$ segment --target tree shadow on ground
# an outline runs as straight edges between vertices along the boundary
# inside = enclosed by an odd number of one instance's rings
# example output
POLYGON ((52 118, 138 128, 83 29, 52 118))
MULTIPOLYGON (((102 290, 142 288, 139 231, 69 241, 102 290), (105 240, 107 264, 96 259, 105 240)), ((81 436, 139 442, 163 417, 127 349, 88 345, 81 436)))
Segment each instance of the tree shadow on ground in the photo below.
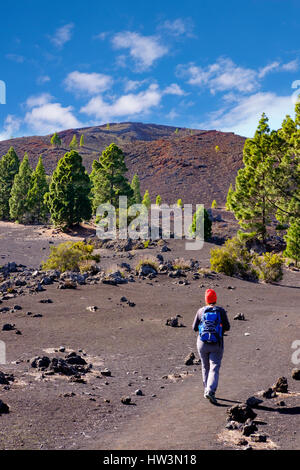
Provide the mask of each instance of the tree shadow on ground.
POLYGON ((281 284, 273 284, 277 286, 277 287, 281 287, 295 289, 300 289, 300 286, 289 285, 281 284))
POLYGON ((292 415, 296 415, 300 414, 300 406, 290 407, 286 407, 274 408, 266 406, 258 406, 257 409, 259 410, 272 412, 276 412, 280 414, 292 415))
MULTIPOLYGON (((218 397, 216 397, 217 399, 223 401, 231 403, 239 404, 243 403, 237 400, 231 400, 218 397)), ((228 405, 224 405, 222 406, 226 406, 228 405)))

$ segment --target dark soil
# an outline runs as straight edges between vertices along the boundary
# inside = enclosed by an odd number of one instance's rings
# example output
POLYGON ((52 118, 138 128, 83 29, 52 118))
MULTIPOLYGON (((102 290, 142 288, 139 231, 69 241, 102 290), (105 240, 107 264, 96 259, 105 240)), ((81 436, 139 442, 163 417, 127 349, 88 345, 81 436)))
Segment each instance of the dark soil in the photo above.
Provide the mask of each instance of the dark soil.
MULTIPOLYGON (((300 444, 299 428, 300 394, 299 382, 291 378, 292 369, 296 367, 292 362, 292 342, 300 338, 299 319, 300 278, 298 271, 286 270, 282 281, 277 285, 253 283, 220 275, 203 276, 194 281, 191 270, 186 273, 187 284, 179 284, 181 278, 171 278, 161 273, 152 279, 134 277, 136 281, 115 286, 106 284, 78 285, 76 289, 59 290, 56 283, 45 287, 45 291, 1 301, 1 307, 9 306, 9 310, 0 313, 0 340, 6 341, 7 363, 0 366, 0 371, 15 379, 0 385, 0 399, 9 406, 9 413, 0 415, 0 449, 214 449, 241 448, 233 438, 238 431, 225 430, 228 407, 246 402, 247 398, 273 386, 279 377, 287 377, 289 392, 270 399, 265 398, 255 409, 258 431, 268 435, 269 443, 260 442, 254 443, 259 449, 271 443, 282 449, 298 449, 300 444), (196 351, 196 334, 190 329, 197 309, 203 305, 205 288, 216 289, 219 303, 227 310, 232 329, 225 338, 225 350, 217 396, 220 406, 213 406, 203 396, 200 365, 184 365, 187 355, 196 351), (31 367, 31 360, 36 356, 64 359, 73 351, 93 367, 79 381, 58 372, 47 374, 51 370, 31 367), (166 325, 166 320, 177 316, 186 328, 173 328, 166 325), (1 331, 5 323, 13 324, 22 334, 17 336, 14 331, 1 331), (234 316, 242 311, 247 321, 233 321, 234 316), (130 404, 121 403, 123 397, 131 397, 130 404), (119 299, 126 297, 134 306, 119 299), (17 303, 22 309, 12 309, 17 303), (88 305, 99 308, 87 310, 88 305), (50 298, 52 302, 39 302, 50 298)), ((4 263, 13 261, 37 268, 49 249, 49 239, 56 243, 62 240, 36 234, 41 228, 14 226, 8 230, 6 225, 1 228, 0 248, 4 263)), ((165 260, 197 258, 202 268, 209 268, 209 250, 216 245, 207 243, 201 251, 185 251, 184 241, 172 240, 167 244, 172 250, 163 254, 165 260)), ((130 260, 127 252, 117 253, 111 250, 102 250, 101 267, 107 267, 125 261, 133 267, 145 253, 155 256, 161 249, 157 247, 133 252, 130 260)))

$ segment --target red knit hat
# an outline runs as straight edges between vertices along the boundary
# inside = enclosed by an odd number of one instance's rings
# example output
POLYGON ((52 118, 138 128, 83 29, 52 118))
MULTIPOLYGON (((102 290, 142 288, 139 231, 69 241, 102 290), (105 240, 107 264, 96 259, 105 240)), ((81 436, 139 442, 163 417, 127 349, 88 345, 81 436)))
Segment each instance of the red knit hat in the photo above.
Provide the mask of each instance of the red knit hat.
POLYGON ((217 299, 217 295, 215 291, 212 289, 207 289, 205 293, 205 300, 207 304, 211 304, 216 303, 217 299))

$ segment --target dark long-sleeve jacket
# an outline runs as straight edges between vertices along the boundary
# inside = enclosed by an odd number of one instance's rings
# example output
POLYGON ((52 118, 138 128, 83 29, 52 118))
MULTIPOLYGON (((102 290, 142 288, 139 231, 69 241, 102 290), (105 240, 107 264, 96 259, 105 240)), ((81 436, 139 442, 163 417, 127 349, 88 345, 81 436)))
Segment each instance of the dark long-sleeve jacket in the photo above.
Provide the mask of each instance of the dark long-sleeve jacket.
MULTIPOLYGON (((220 314, 222 326, 222 331, 223 333, 230 330, 230 324, 225 309, 219 306, 218 307, 219 311, 220 309, 220 314)), ((200 308, 197 312, 194 319, 193 325, 193 329, 194 331, 198 331, 199 326, 202 321, 202 317, 205 309, 207 306, 200 308)))

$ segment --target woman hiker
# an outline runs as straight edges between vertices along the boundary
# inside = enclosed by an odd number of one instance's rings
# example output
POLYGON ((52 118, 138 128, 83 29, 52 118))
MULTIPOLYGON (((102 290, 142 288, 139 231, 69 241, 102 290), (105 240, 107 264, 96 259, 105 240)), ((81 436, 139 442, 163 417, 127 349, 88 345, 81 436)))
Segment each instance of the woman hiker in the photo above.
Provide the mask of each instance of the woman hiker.
POLYGON ((197 346, 199 356, 201 360, 204 389, 204 397, 210 400, 210 403, 217 404, 215 394, 218 384, 219 374, 223 353, 224 344, 223 343, 223 335, 225 331, 229 331, 230 325, 226 312, 222 307, 216 305, 217 299, 216 292, 212 289, 207 289, 205 293, 205 299, 206 305, 198 310, 195 317, 193 325, 193 330, 198 331, 197 346))

